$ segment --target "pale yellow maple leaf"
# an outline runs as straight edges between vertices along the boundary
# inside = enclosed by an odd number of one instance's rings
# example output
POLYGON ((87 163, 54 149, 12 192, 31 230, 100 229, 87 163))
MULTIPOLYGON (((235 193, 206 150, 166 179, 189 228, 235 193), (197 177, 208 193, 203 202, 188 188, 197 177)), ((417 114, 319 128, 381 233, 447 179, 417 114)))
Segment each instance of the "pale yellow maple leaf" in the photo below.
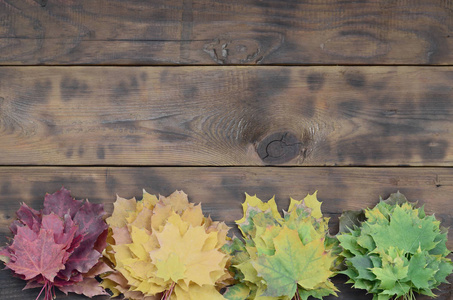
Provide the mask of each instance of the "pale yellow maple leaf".
MULTIPOLYGON (((180 263, 185 266, 184 277, 185 283, 193 282, 202 285, 207 284, 214 285, 218 278, 212 278, 212 272, 219 270, 224 270, 225 264, 222 265, 225 255, 217 249, 214 248, 216 244, 209 241, 212 237, 216 237, 216 233, 206 234, 204 227, 189 227, 182 235, 179 227, 174 224, 168 222, 161 233, 155 233, 160 244, 160 248, 151 252, 150 253, 151 260, 155 262, 164 261, 168 260, 172 255, 177 255, 180 259, 180 263)), ((161 271, 160 274, 164 274, 164 272, 171 272, 167 269, 161 271)), ((165 277, 170 277, 175 276, 171 274, 165 277)))
POLYGON ((130 199, 126 199, 118 196, 114 204, 114 209, 112 214, 113 215, 106 219, 107 224, 111 227, 121 227, 126 226, 127 222, 126 218, 128 217, 130 213, 135 212, 136 208, 136 199, 134 198, 130 199))
POLYGON ((226 244, 228 228, 223 222, 214 222, 208 217, 204 217, 200 205, 189 204, 187 195, 181 191, 177 191, 168 197, 160 196, 159 199, 143 190, 143 197, 142 201, 128 200, 118 196, 118 203, 114 205, 114 212, 109 222, 115 226, 110 231, 108 239, 112 243, 104 253, 104 257, 114 266, 115 271, 104 277, 105 281, 104 286, 112 290, 115 295, 122 293, 131 299, 146 300, 164 296, 165 300, 171 294, 172 300, 185 299, 224 299, 214 286, 219 282, 219 289, 231 281, 232 277, 226 270, 230 257, 219 249, 226 244), (206 295, 201 298, 202 290, 206 295), (115 277, 116 272, 122 275, 115 277), (115 212, 118 208, 122 212, 115 212))
POLYGON ((165 197, 161 195, 159 197, 159 201, 161 201, 166 205, 168 205, 172 207, 174 211, 178 213, 182 213, 190 204, 189 203, 187 194, 186 194, 182 191, 176 191, 167 197, 165 197))
POLYGON ((193 226, 200 226, 204 223, 204 218, 200 204, 197 205, 192 207, 189 207, 185 210, 183 212, 181 216, 182 220, 192 225, 193 226))
POLYGON ((177 285, 175 288, 175 295, 178 300, 225 300, 225 298, 216 290, 214 286, 210 285, 206 285, 200 286, 196 284, 191 284, 186 291, 177 285))

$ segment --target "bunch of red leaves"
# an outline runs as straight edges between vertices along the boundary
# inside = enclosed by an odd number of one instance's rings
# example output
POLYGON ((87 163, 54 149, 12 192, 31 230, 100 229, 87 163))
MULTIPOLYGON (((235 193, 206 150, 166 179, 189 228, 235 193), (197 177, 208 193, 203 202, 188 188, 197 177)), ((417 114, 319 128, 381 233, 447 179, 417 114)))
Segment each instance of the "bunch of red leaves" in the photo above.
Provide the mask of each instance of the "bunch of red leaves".
POLYGON ((42 287, 37 299, 44 293, 44 300, 55 298, 55 287, 66 293, 73 292, 90 297, 107 293, 99 286, 95 277, 104 271, 104 264, 98 261, 106 245, 108 227, 104 220, 105 213, 102 204, 95 204, 81 200, 75 200, 67 189, 63 188, 53 194, 46 194, 44 201, 44 208, 38 212, 23 203, 16 213, 17 219, 9 226, 14 236, 12 243, 0 250, 0 260, 4 261, 7 268, 12 270, 16 276, 28 281, 24 289, 42 287))

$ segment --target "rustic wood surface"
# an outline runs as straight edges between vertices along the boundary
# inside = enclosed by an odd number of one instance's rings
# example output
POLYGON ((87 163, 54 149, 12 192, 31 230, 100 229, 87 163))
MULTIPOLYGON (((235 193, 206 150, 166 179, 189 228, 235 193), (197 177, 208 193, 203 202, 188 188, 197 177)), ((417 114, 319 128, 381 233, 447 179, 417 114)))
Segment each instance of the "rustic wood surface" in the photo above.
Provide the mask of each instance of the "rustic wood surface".
MULTIPOLYGON (((323 203, 323 212, 332 216, 331 231, 336 234, 338 216, 345 210, 357 210, 374 205, 379 202, 379 196, 386 198, 392 193, 399 191, 409 199, 423 205, 428 213, 434 213, 446 228, 453 225, 453 206, 451 202, 453 191, 453 169, 449 168, 337 168, 245 167, 143 167, 137 168, 121 167, 0 167, 0 243, 5 243, 5 237, 9 232, 8 225, 15 217, 15 213, 22 201, 37 209, 41 207, 46 192, 52 193, 64 186, 71 190, 73 196, 79 199, 89 198, 91 202, 104 203, 107 211, 111 212, 117 195, 127 198, 136 197, 141 200, 142 189, 146 189, 149 193, 167 195, 176 190, 183 190, 188 194, 191 201, 202 203, 204 212, 217 220, 224 220, 229 226, 234 227, 234 221, 241 218, 242 211, 241 204, 245 199, 244 193, 255 194, 263 200, 267 200, 274 196, 280 209, 286 209, 290 198, 299 199, 318 190, 318 197, 323 203)), ((453 229, 449 234, 449 247, 453 249, 453 229)))
MULTIPOLYGON (((289 203, 289 198, 301 199, 307 194, 318 190, 318 198, 323 202, 322 211, 331 217, 330 227, 332 235, 338 232, 338 216, 345 210, 356 210, 375 205, 379 200, 379 196, 385 198, 398 190, 407 196, 409 200, 416 201, 423 205, 428 213, 434 213, 444 226, 453 226, 451 198, 453 191, 453 169, 447 168, 340 168, 236 167, 225 168, 187 167, 148 167, 136 168, 74 167, 69 169, 62 167, 1 167, 0 172, 0 243, 4 244, 9 233, 8 225, 14 218, 14 214, 22 201, 37 209, 41 207, 43 198, 46 192, 55 192, 63 185, 71 189, 72 195, 78 199, 89 198, 90 202, 105 203, 107 211, 111 212, 117 194, 127 198, 134 197, 141 198, 143 188, 154 194, 168 195, 177 189, 185 190, 192 202, 202 202, 203 211, 215 220, 225 220, 232 229, 231 234, 239 234, 234 227, 234 220, 241 218, 241 204, 245 197, 244 192, 255 194, 265 201, 275 195, 279 209, 286 209, 289 203)), ((22 299, 23 295, 17 292, 24 284, 19 280, 11 280, 6 272, 0 272, 0 283, 5 282, 6 288, 0 290, 0 299, 22 299)), ((345 293, 340 293, 340 299, 364 299, 364 293, 353 291, 347 286, 342 286, 345 293)), ((444 299, 450 299, 452 290, 450 285, 444 285, 440 293, 444 299)), ((450 231, 448 246, 453 248, 453 231, 450 231)), ((35 295, 36 290, 26 294, 35 295)), ((337 282, 345 282, 340 277, 337 282)))
MULTIPOLYGON (((10 237, 8 227, 22 201, 38 209, 46 192, 53 192, 64 186, 71 190, 74 196, 105 204, 110 213, 116 194, 126 197, 140 197, 141 189, 166 195, 177 189, 185 190, 193 202, 202 202, 204 211, 216 220, 225 220, 235 234, 234 220, 240 218, 244 191, 267 200, 275 194, 280 209, 286 208, 290 197, 301 198, 317 189, 325 213, 331 217, 331 234, 337 233, 339 215, 343 210, 364 208, 376 204, 379 199, 399 190, 411 200, 418 200, 446 226, 453 226, 453 29, 453 0, 377 0, 361 1, 319 0, 64 0, 0 0, 0 246, 10 237)), ((25 283, 0 270, 0 300, 34 300, 40 290, 21 291, 25 283)), ((334 279, 341 290, 338 298, 328 297, 324 299, 371 300, 370 296, 345 284, 346 279, 340 276, 334 279)), ((442 285, 438 292, 440 300, 453 300, 452 285, 442 285)), ((59 299, 82 300, 82 296, 58 294, 59 299)), ((448 247, 453 250, 453 233, 450 229, 448 247)))
POLYGON ((0 165, 243 165, 372 166, 397 166, 401 165, 424 166, 453 166, 453 122, 453 84, 453 67, 248 67, 241 67, 14 67, 0 67, 0 165))
POLYGON ((282 1, 272 0, 140 0, 74 0, 62 1, 40 0, 0 0, 0 64, 8 65, 55 64, 135 64, 145 65, 168 64, 387 64, 453 64, 453 16, 451 0, 384 0, 362 1, 316 0, 305 1, 289 0, 282 1))

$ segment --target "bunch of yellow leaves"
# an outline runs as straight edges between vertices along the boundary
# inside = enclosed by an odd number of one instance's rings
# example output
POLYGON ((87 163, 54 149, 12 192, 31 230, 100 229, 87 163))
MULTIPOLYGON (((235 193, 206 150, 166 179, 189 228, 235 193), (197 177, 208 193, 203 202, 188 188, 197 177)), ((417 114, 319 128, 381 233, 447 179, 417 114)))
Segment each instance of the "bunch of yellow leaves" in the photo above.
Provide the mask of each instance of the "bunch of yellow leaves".
POLYGON ((223 222, 213 222, 210 217, 204 217, 200 204, 196 205, 189 203, 187 195, 181 191, 177 191, 167 197, 159 196, 159 199, 143 190, 143 200, 117 198, 112 216, 106 220, 110 226, 108 239, 109 245, 103 254, 114 270, 103 277, 103 287, 111 290, 116 297, 122 292, 128 299, 142 299, 151 300, 158 299, 201 300, 224 299, 216 288, 222 288, 231 277, 227 271, 228 256, 219 249, 226 244, 228 228, 223 222))

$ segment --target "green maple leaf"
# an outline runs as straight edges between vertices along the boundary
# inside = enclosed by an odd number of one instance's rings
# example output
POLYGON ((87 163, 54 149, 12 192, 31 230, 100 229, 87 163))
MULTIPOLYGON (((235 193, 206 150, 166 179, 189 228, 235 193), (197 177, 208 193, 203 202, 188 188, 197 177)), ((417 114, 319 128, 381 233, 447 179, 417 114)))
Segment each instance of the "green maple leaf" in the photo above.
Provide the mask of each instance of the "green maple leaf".
POLYGON ((446 278, 446 277, 452 273, 453 269, 453 264, 450 259, 442 258, 438 260, 438 266, 436 269, 437 271, 434 277, 437 283, 446 283, 448 282, 446 278))
POLYGON ((408 273, 408 266, 403 267, 397 266, 386 266, 382 268, 372 268, 372 271, 381 282, 380 287, 385 290, 389 290, 394 288, 400 281, 407 277, 408 273))
POLYGON ((352 265, 357 271, 358 272, 357 277, 359 279, 373 280, 377 277, 369 270, 373 267, 373 263, 369 256, 363 255, 359 255, 349 259, 349 261, 352 265))
POLYGON ((357 244, 357 238, 350 234, 342 234, 344 235, 340 235, 337 237, 340 242, 343 249, 348 251, 348 253, 349 254, 343 253, 347 257, 364 254, 367 251, 357 244), (349 255, 350 252, 351 255, 349 255))
POLYGON ((414 254, 420 246, 425 250, 430 250, 436 248, 436 243, 435 241, 436 235, 434 223, 428 219, 414 219, 411 215, 400 206, 396 206, 393 212, 391 220, 388 226, 382 225, 374 229, 374 234, 372 235, 377 245, 385 249, 393 246, 399 249, 403 249, 408 252, 414 254))
POLYGON ((329 270, 333 260, 326 254, 324 254, 325 248, 322 240, 315 240, 304 246, 301 241, 297 232, 284 226, 279 235, 274 240, 275 250, 275 255, 268 257, 260 256, 254 265, 259 274, 267 283, 267 288, 263 295, 276 297, 281 296, 287 296, 292 297, 296 292, 298 284, 305 289, 314 289, 320 284, 326 281, 331 274, 329 270))
POLYGON ((425 279, 432 278, 437 271, 428 267, 427 268, 427 263, 425 253, 427 252, 422 252, 420 248, 412 257, 409 263, 408 276, 411 280, 415 287, 419 289, 429 289, 429 282, 425 279))
POLYGON ((440 222, 436 220, 434 216, 427 216, 423 208, 415 208, 415 203, 410 203, 401 193, 391 194, 388 200, 383 200, 372 209, 365 210, 366 219, 362 222, 347 219, 356 215, 350 213, 346 215, 347 222, 354 226, 348 226, 348 230, 337 237, 343 250, 341 255, 345 260, 346 270, 341 272, 349 277, 348 283, 353 283, 355 288, 365 289, 373 295, 373 300, 394 299, 402 296, 405 299, 415 299, 414 293, 434 296, 432 290, 440 285, 453 270, 453 264, 446 256, 451 252, 446 248, 447 236, 447 230, 440 227, 440 222), (374 278, 367 271, 371 272, 374 278))

